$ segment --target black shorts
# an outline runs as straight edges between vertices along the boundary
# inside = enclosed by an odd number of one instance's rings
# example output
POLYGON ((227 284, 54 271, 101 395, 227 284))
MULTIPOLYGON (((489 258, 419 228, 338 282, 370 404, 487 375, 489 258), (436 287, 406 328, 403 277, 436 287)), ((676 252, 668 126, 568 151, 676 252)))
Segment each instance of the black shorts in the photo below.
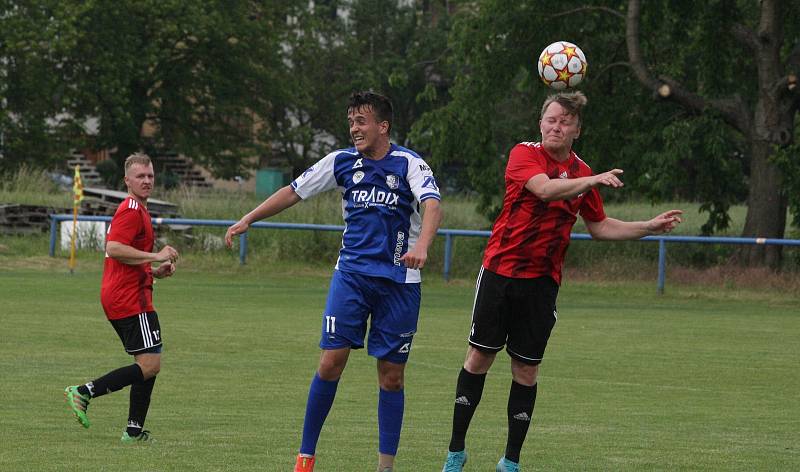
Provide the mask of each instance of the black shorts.
POLYGON ((508 278, 489 271, 482 267, 477 280, 469 344, 480 350, 491 352, 499 352, 504 346, 511 357, 527 364, 534 365, 541 363, 548 340, 557 319, 556 302, 559 286, 551 277, 545 276, 534 278, 508 278))
POLYGON ((162 341, 160 327, 156 311, 152 311, 120 319, 109 320, 120 338, 127 353, 132 355, 146 353, 161 353, 162 341))

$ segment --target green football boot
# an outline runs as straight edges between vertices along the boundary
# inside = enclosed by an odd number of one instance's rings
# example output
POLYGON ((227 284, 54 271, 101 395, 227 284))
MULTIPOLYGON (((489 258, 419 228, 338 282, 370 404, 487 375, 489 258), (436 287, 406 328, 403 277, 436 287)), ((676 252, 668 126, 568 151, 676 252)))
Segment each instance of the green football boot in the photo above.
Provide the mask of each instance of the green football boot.
POLYGON ((84 428, 90 428, 90 422, 87 415, 87 412, 91 397, 87 395, 82 395, 78 390, 78 386, 67 386, 64 391, 65 400, 70 410, 84 428))

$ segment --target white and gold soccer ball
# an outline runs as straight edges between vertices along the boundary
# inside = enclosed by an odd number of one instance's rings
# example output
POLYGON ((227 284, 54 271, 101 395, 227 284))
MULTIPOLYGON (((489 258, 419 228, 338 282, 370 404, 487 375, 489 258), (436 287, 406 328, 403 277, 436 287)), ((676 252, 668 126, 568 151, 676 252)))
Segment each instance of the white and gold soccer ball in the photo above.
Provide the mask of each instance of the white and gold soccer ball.
POLYGON ((541 53, 538 59, 538 73, 544 83, 553 89, 560 90, 575 87, 585 77, 587 69, 587 62, 583 51, 575 44, 565 41, 557 41, 547 46, 541 53))

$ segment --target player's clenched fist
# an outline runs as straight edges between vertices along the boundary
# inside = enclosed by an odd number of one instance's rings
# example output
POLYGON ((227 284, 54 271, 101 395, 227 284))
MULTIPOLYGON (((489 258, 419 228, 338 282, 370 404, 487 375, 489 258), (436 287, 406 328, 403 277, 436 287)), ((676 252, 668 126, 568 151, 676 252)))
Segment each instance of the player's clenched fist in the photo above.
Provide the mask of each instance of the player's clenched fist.
POLYGON ((157 258, 158 256, 157 262, 169 262, 173 263, 177 260, 178 256, 177 250, 170 246, 166 244, 157 254, 157 258))
POLYGON ((160 265, 160 266, 153 270, 153 276, 158 279, 164 278, 172 276, 175 272, 175 264, 171 262, 167 262, 160 265))

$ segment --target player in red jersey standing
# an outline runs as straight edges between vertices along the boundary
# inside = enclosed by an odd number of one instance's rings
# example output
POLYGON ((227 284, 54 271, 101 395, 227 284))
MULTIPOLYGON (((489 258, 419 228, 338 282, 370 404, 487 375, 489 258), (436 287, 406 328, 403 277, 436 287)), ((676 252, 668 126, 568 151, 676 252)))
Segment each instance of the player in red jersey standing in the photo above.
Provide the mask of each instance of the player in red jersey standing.
POLYGON ((86 410, 91 399, 131 386, 128 425, 121 439, 124 444, 150 440, 150 433, 143 428, 156 376, 159 372, 162 343, 159 321, 152 302, 153 279, 173 276, 178 252, 168 245, 157 253, 153 253, 154 235, 146 204, 154 185, 154 170, 148 155, 136 153, 125 160, 125 181, 129 195, 116 210, 107 233, 106 254, 101 291, 101 302, 107 317, 119 336, 127 353, 134 356, 135 363, 112 371, 86 384, 67 387, 64 392, 68 406, 81 424, 87 429, 90 425, 86 410), (155 270, 150 269, 153 262, 162 262, 155 270))
POLYGON ((504 347, 511 358, 512 381, 508 401, 508 434, 506 450, 496 467, 496 472, 515 472, 519 470, 519 455, 532 417, 537 388, 537 376, 548 339, 557 319, 556 302, 565 252, 570 241, 570 233, 579 213, 593 238, 604 240, 627 240, 668 232, 680 223, 680 210, 667 211, 648 221, 627 222, 607 217, 597 186, 622 187, 619 168, 597 175, 572 151, 572 144, 581 132, 581 111, 587 99, 581 92, 552 94, 543 104, 539 125, 542 138, 540 143, 527 142, 516 145, 510 153, 505 175, 506 189, 502 210, 494 225, 485 252, 477 282, 467 356, 457 381, 451 442, 443 472, 460 472, 466 460, 465 439, 471 418, 480 401, 486 375, 498 352, 504 347))

